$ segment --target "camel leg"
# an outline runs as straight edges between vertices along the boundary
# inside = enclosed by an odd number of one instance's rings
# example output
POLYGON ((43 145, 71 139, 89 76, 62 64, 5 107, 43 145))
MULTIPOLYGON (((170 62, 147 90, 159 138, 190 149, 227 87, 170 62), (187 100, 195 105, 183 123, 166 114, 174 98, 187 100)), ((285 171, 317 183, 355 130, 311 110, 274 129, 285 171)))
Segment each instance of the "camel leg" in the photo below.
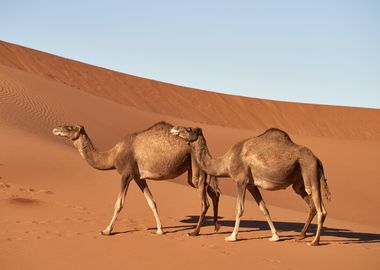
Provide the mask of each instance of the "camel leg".
POLYGON ((218 207, 219 199, 220 195, 212 190, 212 188, 208 186, 207 188, 207 192, 211 199, 213 204, 213 209, 214 215, 213 219, 214 223, 214 232, 218 232, 220 228, 220 224, 218 222, 218 207))
POLYGON ((239 229, 241 216, 243 215, 244 209, 244 203, 246 190, 247 184, 246 182, 237 182, 237 189, 238 195, 237 199, 236 212, 236 217, 235 226, 233 231, 230 236, 229 236, 224 239, 227 241, 235 241, 237 240, 238 230, 239 229))
POLYGON ((279 237, 271 219, 271 217, 268 210, 267 211, 266 205, 262 197, 260 192, 256 186, 252 185, 248 185, 247 187, 249 191, 254 198, 259 207, 259 208, 264 215, 268 223, 272 233, 272 237, 268 240, 273 242, 275 241, 279 241, 280 238, 279 237))
POLYGON ((303 182, 299 184, 293 185, 293 188, 297 194, 303 198, 303 199, 307 204, 309 208, 309 214, 304 226, 301 232, 296 238, 297 241, 303 240, 306 236, 306 232, 308 231, 310 224, 317 213, 313 202, 310 196, 306 193, 305 188, 303 182))
POLYGON ((146 182, 147 181, 143 179, 139 179, 135 181, 143 193, 148 203, 148 204, 152 211, 154 215, 156 221, 157 229, 156 234, 162 235, 163 233, 161 222, 159 217, 156 204, 154 200, 151 192, 146 182))
POLYGON ((205 177, 204 175, 200 177, 199 184, 200 194, 202 203, 201 210, 201 214, 199 218, 198 222, 194 231, 188 234, 190 236, 195 236, 199 235, 200 229, 204 219, 205 215, 206 214, 209 207, 209 203, 206 194, 206 190, 207 186, 205 177))
POLYGON ((121 189, 118 195, 118 197, 115 204, 115 208, 113 216, 110 223, 105 230, 101 231, 100 234, 103 235, 111 235, 112 233, 113 227, 118 215, 122 209, 124 205, 125 198, 128 188, 130 182, 132 178, 129 176, 123 176, 121 182, 121 189))
POLYGON ((316 162, 310 163, 301 163, 301 169, 302 177, 305 183, 307 183, 311 185, 310 191, 311 195, 311 200, 313 203, 317 212, 318 223, 317 230, 315 237, 309 245, 314 246, 319 245, 320 236, 324 221, 327 213, 323 205, 321 195, 320 184, 318 176, 317 166, 316 162))
POLYGON ((317 231, 315 237, 311 243, 308 245, 315 246, 319 245, 320 236, 324 221, 326 217, 327 213, 324 207, 322 202, 320 189, 319 187, 317 188, 312 188, 312 193, 311 197, 314 204, 317 212, 318 224, 317 231))
POLYGON ((297 240, 301 240, 305 238, 306 237, 306 233, 308 230, 311 223, 313 219, 317 213, 316 209, 312 200, 310 196, 308 195, 307 195, 303 197, 303 198, 308 205, 309 207, 309 214, 304 226, 300 234, 296 239, 297 240))

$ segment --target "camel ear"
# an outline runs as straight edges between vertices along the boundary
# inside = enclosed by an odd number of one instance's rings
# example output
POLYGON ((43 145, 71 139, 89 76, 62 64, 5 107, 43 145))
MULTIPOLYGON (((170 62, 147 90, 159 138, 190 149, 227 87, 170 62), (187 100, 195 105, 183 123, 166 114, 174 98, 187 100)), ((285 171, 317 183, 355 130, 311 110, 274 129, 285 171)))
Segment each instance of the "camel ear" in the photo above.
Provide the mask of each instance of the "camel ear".
POLYGON ((81 133, 83 133, 85 131, 84 126, 80 125, 78 126, 81 133))
POLYGON ((203 135, 202 130, 201 128, 195 128, 195 133, 198 135, 203 135))

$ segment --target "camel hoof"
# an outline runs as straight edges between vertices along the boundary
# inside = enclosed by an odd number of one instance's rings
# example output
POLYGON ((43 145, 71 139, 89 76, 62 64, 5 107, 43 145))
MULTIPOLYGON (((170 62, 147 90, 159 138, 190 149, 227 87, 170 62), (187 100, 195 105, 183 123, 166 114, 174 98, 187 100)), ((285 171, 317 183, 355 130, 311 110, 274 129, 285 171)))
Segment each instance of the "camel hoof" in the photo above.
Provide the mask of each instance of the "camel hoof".
POLYGON ((234 236, 229 236, 225 238, 225 241, 229 242, 233 242, 237 241, 237 238, 234 236))
POLYGON ((193 237, 200 235, 198 234, 200 233, 195 231, 190 233, 189 233, 186 235, 193 237))
POLYGON ((106 230, 102 231, 100 231, 99 234, 105 236, 110 236, 112 233, 110 231, 106 230))
POLYGON ((158 235, 162 235, 165 233, 161 230, 157 230, 156 233, 158 235))
POLYGON ((312 242, 306 243, 310 246, 319 246, 319 242, 314 241, 312 242))
POLYGON ((220 229, 220 224, 218 223, 219 224, 215 224, 214 232, 217 233, 220 229))
POLYGON ((295 240, 297 242, 299 242, 306 238, 306 235, 300 235, 296 237, 295 240))
POLYGON ((275 235, 274 235, 270 238, 269 239, 270 242, 275 242, 280 240, 280 238, 277 234, 275 235))

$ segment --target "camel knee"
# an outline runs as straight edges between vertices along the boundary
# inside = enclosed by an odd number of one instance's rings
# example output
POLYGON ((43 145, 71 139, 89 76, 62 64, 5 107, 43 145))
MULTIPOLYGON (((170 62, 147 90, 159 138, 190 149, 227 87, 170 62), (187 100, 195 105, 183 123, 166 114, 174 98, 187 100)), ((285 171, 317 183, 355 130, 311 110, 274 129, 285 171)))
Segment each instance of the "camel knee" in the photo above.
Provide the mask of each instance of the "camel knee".
POLYGON ((315 207, 313 207, 309 206, 309 213, 311 216, 315 216, 317 213, 317 211, 315 207))
POLYGON ((209 207, 210 206, 208 202, 207 201, 203 203, 202 204, 202 212, 207 212, 207 211, 209 207))
POLYGON ((324 209, 322 209, 321 213, 320 217, 321 215, 321 221, 324 222, 324 219, 325 221, 327 215, 327 211, 324 209))
POLYGON ((318 222, 324 222, 325 219, 327 215, 327 212, 325 211, 317 211, 318 222))
POLYGON ((121 209, 122 211, 122 206, 120 205, 115 205, 115 211, 117 214, 120 213, 121 209))
POLYGON ((123 201, 121 200, 117 200, 116 204, 115 202, 115 208, 114 206, 115 212, 119 213, 122 209, 123 207, 123 201))
POLYGON ((148 203, 149 207, 153 210, 154 209, 156 209, 156 202, 153 200, 152 200, 148 201, 148 203))
POLYGON ((236 210, 236 216, 240 218, 243 214, 244 210, 243 206, 238 206, 236 210))
POLYGON ((264 202, 262 200, 259 204, 259 208, 262 213, 266 216, 270 215, 269 214, 269 213, 264 202))

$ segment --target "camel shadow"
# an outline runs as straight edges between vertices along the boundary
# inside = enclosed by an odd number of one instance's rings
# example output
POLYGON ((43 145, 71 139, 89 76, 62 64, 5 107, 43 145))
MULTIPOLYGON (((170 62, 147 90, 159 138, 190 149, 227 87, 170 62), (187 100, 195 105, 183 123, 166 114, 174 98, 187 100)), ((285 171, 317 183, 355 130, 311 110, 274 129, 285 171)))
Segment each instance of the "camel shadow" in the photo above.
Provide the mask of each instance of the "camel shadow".
MULTIPOLYGON (((192 225, 180 225, 178 226, 163 226, 162 229, 164 230, 164 234, 171 234, 183 231, 185 231, 193 229, 195 227, 192 225)), ((156 228, 150 227, 151 228, 141 229, 133 229, 121 231, 112 232, 111 235, 125 234, 130 233, 144 231, 142 230, 150 231, 154 234, 153 230, 154 231, 156 231, 156 228)))
MULTIPOLYGON (((373 233, 357 232, 346 229, 333 228, 329 227, 324 227, 322 233, 323 236, 330 236, 342 239, 338 239, 323 241, 329 244, 361 244, 380 243, 380 234, 373 233)), ((282 241, 293 240, 297 234, 284 235, 284 232, 301 232, 301 231, 305 223, 295 222, 289 222, 273 221, 274 225, 281 234, 280 234, 282 241)), ((266 221, 248 220, 241 220, 240 224, 241 232, 252 232, 262 230, 266 230, 270 231, 269 225, 266 221)), ((219 217, 219 222, 222 227, 228 227, 233 228, 235 224, 235 220, 223 220, 223 217, 219 217)), ((199 216, 191 215, 180 221, 180 222, 188 224, 196 224, 198 220, 199 216)), ((209 216, 206 216, 203 222, 203 226, 213 226, 213 217, 209 216)), ((308 236, 312 236, 317 229, 317 225, 311 223, 309 230, 312 234, 309 233, 308 236)), ((268 237, 257 237, 253 238, 246 238, 241 240, 249 240, 266 238, 268 237)), ((227 232, 219 232, 219 234, 230 234, 231 231, 227 232)))

